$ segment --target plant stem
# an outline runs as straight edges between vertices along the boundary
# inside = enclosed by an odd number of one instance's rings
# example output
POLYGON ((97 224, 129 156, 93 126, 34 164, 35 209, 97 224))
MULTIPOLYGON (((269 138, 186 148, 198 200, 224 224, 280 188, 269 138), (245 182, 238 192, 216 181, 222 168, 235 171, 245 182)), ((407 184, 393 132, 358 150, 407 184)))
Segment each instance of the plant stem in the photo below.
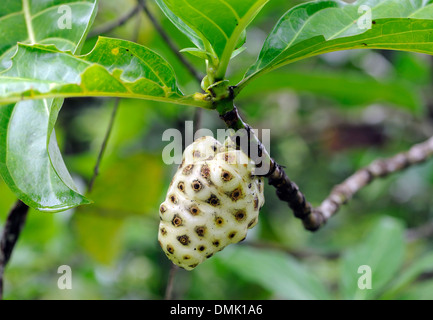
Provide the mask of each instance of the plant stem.
POLYGON ((7 219, 5 224, 0 242, 0 300, 3 299, 3 286, 4 272, 12 254, 14 248, 17 242, 20 235, 21 231, 25 224, 29 208, 28 206, 19 200, 18 200, 10 212, 7 219))
POLYGON ((323 217, 324 223, 330 218, 339 210, 342 205, 346 203, 360 190, 371 183, 374 179, 382 178, 401 171, 409 167, 420 164, 433 157, 433 136, 426 141, 415 145, 405 152, 400 153, 390 158, 376 160, 366 167, 359 170, 340 184, 334 187, 330 195, 313 211, 317 214, 323 217))
POLYGON ((283 168, 271 157, 266 149, 251 129, 241 118, 236 107, 235 107, 231 98, 227 100, 218 102, 217 110, 219 111, 220 117, 226 124, 230 128, 236 131, 243 129, 247 131, 249 140, 249 148, 258 150, 258 153, 252 153, 247 150, 242 150, 248 154, 255 163, 269 162, 269 172, 265 175, 268 179, 270 185, 274 186, 279 199, 288 203, 289 207, 293 210, 295 216, 303 221, 305 228, 312 231, 317 230, 324 222, 321 216, 312 211, 312 206, 307 202, 305 197, 300 191, 297 185, 289 179, 283 168), (253 154, 257 154, 258 158, 254 158, 253 154))
POLYGON ((113 21, 107 23, 99 27, 94 29, 89 33, 88 37, 90 38, 104 34, 108 33, 117 28, 122 26, 135 16, 140 12, 142 8, 140 4, 137 4, 136 6, 127 13, 119 18, 113 21))
POLYGON ((99 152, 95 166, 94 165, 93 175, 89 183, 88 189, 88 193, 90 193, 93 189, 94 183, 96 179, 99 174, 99 168, 107 146, 112 130, 117 113, 120 102, 120 98, 116 98, 115 101, 108 126, 99 152))
POLYGON ((167 34, 162 26, 149 9, 147 4, 147 0, 137 0, 151 22, 155 29, 173 53, 178 59, 185 67, 198 83, 200 84, 202 79, 203 79, 203 75, 199 73, 193 65, 184 57, 180 51, 179 47, 174 42, 168 34, 167 34))
POLYGON ((173 296, 173 291, 175 275, 176 275, 178 268, 176 265, 172 264, 170 268, 169 276, 168 277, 167 284, 165 292, 164 300, 172 300, 173 296))

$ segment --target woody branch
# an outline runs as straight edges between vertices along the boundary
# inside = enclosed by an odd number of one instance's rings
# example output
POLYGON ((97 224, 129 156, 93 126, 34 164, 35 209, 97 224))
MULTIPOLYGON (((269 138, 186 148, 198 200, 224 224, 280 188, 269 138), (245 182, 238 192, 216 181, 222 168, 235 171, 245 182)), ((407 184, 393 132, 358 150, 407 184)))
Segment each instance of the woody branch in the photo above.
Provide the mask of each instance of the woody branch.
POLYGON ((290 180, 282 166, 269 156, 263 145, 257 138, 249 126, 243 122, 237 109, 234 105, 232 110, 220 114, 220 118, 225 122, 228 127, 235 130, 246 129, 252 142, 250 146, 258 148, 259 161, 269 161, 270 169, 266 176, 270 185, 275 187, 278 198, 282 201, 287 202, 296 217, 302 220, 304 226, 307 230, 314 231, 319 229, 333 216, 338 212, 342 205, 346 204, 356 193, 376 179, 385 177, 410 167, 424 162, 433 156, 433 137, 422 143, 415 145, 406 152, 400 153, 390 158, 377 160, 366 167, 359 170, 340 184, 334 187, 330 194, 318 207, 314 208, 306 199, 304 195, 296 184, 290 180))

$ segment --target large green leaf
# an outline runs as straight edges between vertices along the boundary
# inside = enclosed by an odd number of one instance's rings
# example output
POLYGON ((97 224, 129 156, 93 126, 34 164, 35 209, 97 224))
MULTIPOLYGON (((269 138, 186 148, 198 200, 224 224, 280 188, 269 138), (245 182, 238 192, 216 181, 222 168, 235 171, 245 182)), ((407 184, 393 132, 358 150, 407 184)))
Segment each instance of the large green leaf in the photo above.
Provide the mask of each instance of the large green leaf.
POLYGON ((281 18, 266 40, 261 52, 257 61, 248 71, 244 79, 239 85, 238 91, 242 89, 249 81, 257 75, 305 58, 329 52, 352 49, 380 49, 399 50, 433 54, 433 6, 432 1, 420 0, 359 0, 351 5, 341 1, 318 1, 302 4, 291 9, 281 18), (368 6, 371 10, 372 23, 370 29, 364 28, 365 15, 358 12, 361 6, 368 6))
MULTIPOLYGON (((62 99, 47 99, 35 101, 25 101, 0 107, 0 172, 4 180, 20 199, 29 205, 40 210, 51 211, 57 211, 66 209, 90 202, 78 192, 64 164, 57 145, 54 132, 54 125, 59 111, 63 103, 62 99)), ((82 1, 64 0, 40 1, 32 0, 9 0, 0 2, 0 72, 12 66, 11 58, 16 54, 18 42, 30 45, 36 43, 51 44, 62 50, 68 50, 77 53, 80 49, 97 11, 97 0, 86 0, 82 1)), ((23 66, 28 66, 37 61, 27 61, 23 66)), ((19 100, 12 100, 7 103, 17 102, 19 100)))
POLYGON ((10 58, 15 54, 17 42, 31 44, 37 43, 42 44, 53 44, 60 50, 70 50, 74 52, 79 52, 84 41, 89 27, 92 22, 97 11, 97 0, 61 0, 41 1, 33 0, 3 0, 0 4, 0 71, 10 66, 10 58), (70 26, 66 21, 70 18, 70 26))
POLYGON ((328 97, 338 101, 343 108, 354 108, 374 103, 388 103, 401 108, 415 113, 422 110, 423 103, 420 97, 420 90, 404 81, 396 79, 385 80, 379 81, 367 75, 357 72, 331 72, 323 70, 306 71, 298 70, 277 71, 264 75, 260 81, 250 83, 241 93, 238 98, 241 99, 249 99, 260 96, 267 92, 271 93, 281 89, 290 89, 300 92, 306 92, 328 97))
POLYGON ((200 49, 204 49, 204 45, 203 42, 198 34, 187 25, 167 7, 163 0, 155 0, 155 1, 163 12, 172 23, 184 34, 200 49))
POLYGON ((433 270, 433 253, 430 252, 423 256, 418 258, 400 274, 392 282, 390 288, 386 292, 381 298, 384 299, 393 299, 406 288, 410 285, 423 273, 431 273, 433 270))
MULTIPOLYGON (((191 38, 191 34, 190 30, 193 30, 201 39, 207 52, 215 56, 213 62, 215 69, 215 78, 220 81, 225 75, 226 69, 234 50, 239 46, 239 42, 247 26, 260 10, 269 0, 209 0, 205 1, 199 0, 164 0, 169 10, 181 19, 189 28, 185 34, 191 38)), ((174 23, 181 29, 180 23, 174 23)))
POLYGON ((156 53, 140 45, 128 41, 100 37, 94 49, 89 54, 82 56, 76 56, 68 52, 59 51, 54 46, 38 45, 31 46, 20 44, 17 53, 13 58, 11 67, 0 74, 0 104, 29 99, 68 97, 101 96, 109 96, 137 98, 197 106, 208 106, 208 103, 202 100, 196 100, 192 97, 184 97, 178 89, 174 73, 170 65, 156 53))
POLYGON ((344 299, 371 299, 380 295, 385 285, 393 278, 403 262, 403 257, 405 248, 404 229, 400 222, 391 218, 385 217, 378 221, 358 246, 348 249, 345 253, 341 261, 341 279, 340 290, 344 299), (368 266, 371 271, 371 289, 363 289, 358 286, 361 277, 366 273, 358 268, 362 266, 368 266))
POLYGON ((216 258, 223 262, 225 265, 242 278, 252 282, 258 284, 276 294, 278 298, 286 299, 305 300, 330 299, 330 295, 322 283, 304 266, 288 255, 280 251, 255 249, 243 246, 235 246, 237 247, 228 248, 216 258))

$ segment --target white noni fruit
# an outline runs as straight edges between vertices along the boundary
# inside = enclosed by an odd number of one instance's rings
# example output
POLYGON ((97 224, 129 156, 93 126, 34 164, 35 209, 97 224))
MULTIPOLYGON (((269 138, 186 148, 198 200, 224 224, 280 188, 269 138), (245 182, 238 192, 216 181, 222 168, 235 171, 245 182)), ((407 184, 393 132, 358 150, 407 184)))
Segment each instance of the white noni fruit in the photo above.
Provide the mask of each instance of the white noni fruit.
POLYGON ((167 257, 175 264, 187 270, 191 270, 211 256, 232 243, 236 243, 245 239, 248 230, 257 224, 259 211, 264 204, 263 185, 263 178, 254 176, 254 162, 244 153, 236 149, 229 138, 223 145, 212 137, 207 136, 198 139, 185 149, 183 156, 183 160, 171 182, 165 201, 160 205, 160 222, 158 240, 167 257))

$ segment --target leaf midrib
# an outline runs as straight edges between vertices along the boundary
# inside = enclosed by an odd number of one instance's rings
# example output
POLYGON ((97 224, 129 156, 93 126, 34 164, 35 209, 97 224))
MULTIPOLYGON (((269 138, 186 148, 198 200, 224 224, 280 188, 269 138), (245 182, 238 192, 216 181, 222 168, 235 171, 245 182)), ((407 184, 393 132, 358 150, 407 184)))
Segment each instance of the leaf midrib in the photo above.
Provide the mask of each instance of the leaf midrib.
POLYGON ((240 35, 246 27, 255 13, 269 1, 267 0, 257 0, 255 4, 251 7, 243 17, 238 19, 238 24, 229 39, 228 38, 221 58, 220 65, 216 73, 216 78, 220 78, 220 79, 224 78, 230 59, 240 35))
POLYGON ((30 9, 28 0, 22 0, 24 16, 27 30, 30 42, 32 45, 36 43, 36 40, 34 31, 32 23, 32 19, 30 9))

